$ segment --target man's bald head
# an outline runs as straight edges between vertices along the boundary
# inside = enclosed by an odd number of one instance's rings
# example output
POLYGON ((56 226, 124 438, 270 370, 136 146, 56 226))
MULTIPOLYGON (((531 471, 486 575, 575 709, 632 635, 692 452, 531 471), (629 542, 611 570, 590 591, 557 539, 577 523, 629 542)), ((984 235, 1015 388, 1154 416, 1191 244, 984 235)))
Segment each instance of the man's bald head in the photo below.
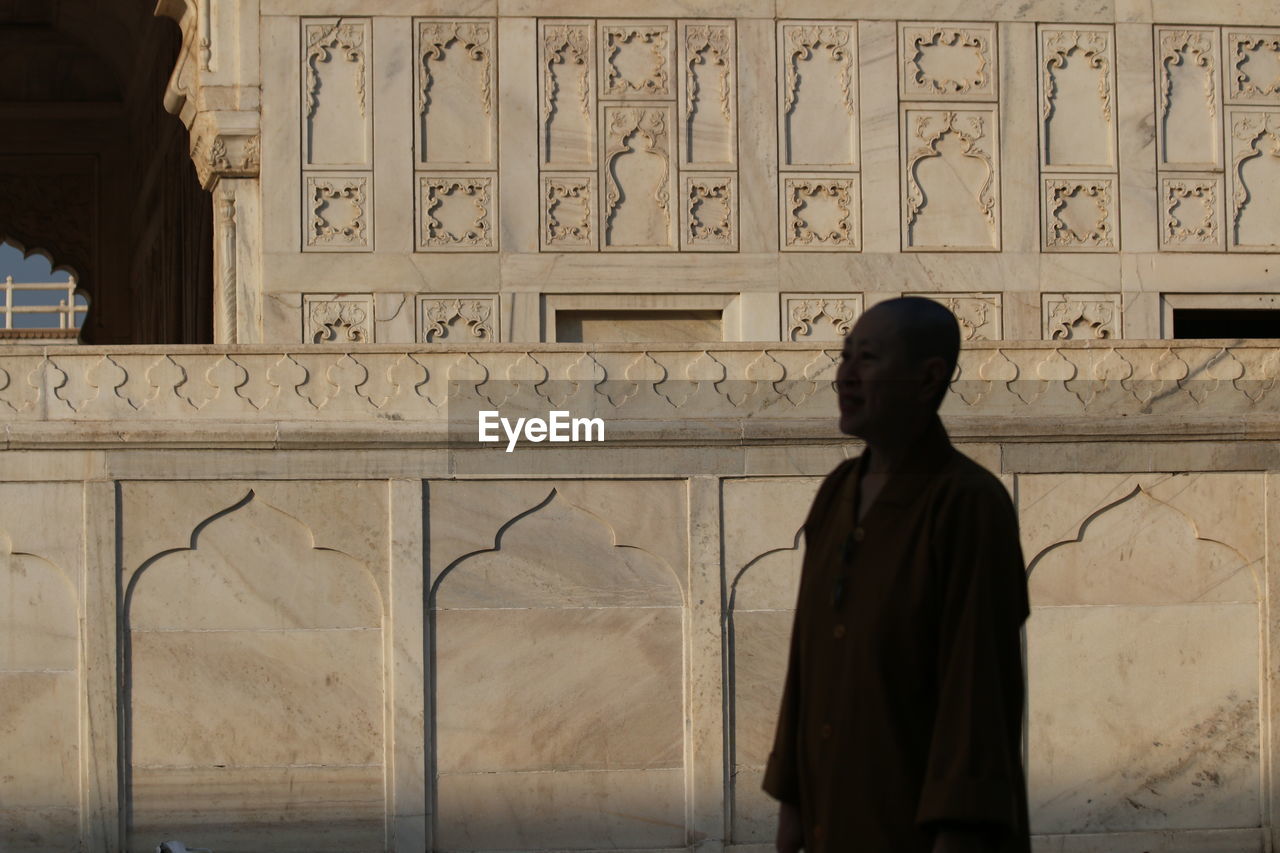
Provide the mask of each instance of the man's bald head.
MULTIPOLYGON (((864 313, 858 322, 873 325, 892 337, 909 364, 917 366, 931 358, 941 359, 945 366, 945 376, 949 379, 954 374, 960 346, 960 331, 958 323, 950 310, 938 302, 923 297, 901 297, 878 303, 864 313)), ((934 401, 938 407, 945 396, 948 385, 946 382, 934 401)))

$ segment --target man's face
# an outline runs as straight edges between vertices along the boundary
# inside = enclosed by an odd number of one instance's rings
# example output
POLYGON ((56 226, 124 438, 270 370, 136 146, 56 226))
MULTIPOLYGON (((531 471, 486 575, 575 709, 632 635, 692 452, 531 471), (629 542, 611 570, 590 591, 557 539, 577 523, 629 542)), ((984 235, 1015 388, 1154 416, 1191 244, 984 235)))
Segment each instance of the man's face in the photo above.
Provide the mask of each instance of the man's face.
POLYGON ((839 428, 845 434, 858 436, 872 442, 915 420, 928 405, 926 365, 911 361, 892 317, 885 313, 872 310, 861 317, 845 340, 842 359, 837 371, 836 382, 840 415, 839 428))

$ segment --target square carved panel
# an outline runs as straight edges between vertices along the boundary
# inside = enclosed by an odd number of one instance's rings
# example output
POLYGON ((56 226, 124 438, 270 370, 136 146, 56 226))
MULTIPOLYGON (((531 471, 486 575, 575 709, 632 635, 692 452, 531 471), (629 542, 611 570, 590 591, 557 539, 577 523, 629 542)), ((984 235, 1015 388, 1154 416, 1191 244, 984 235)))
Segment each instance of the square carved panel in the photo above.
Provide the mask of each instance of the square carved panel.
POLYGON ((422 343, 456 343, 497 342, 499 329, 497 298, 491 295, 425 294, 419 294, 416 298, 417 316, 417 340, 422 343))
POLYGON ((544 173, 540 177, 541 194, 540 213, 541 219, 540 248, 544 251, 594 251, 598 248, 597 199, 596 175, 592 173, 544 173))
POLYGON ((498 243, 496 227, 497 177, 492 174, 446 175, 423 175, 417 177, 417 251, 497 251, 498 243))
POLYGON ((1225 247, 1223 219, 1224 188, 1223 175, 1217 174, 1165 173, 1160 177, 1160 249, 1164 251, 1222 251, 1225 247))
POLYGON ((780 246, 783 251, 861 251, 861 181, 857 174, 816 173, 806 174, 784 173, 781 177, 780 224, 780 246))
POLYGON ((835 342, 842 341, 849 333, 863 310, 863 294, 813 293, 802 294, 790 293, 782 295, 782 328, 781 340, 788 342, 811 341, 835 342))
POLYGON ((674 60, 675 36, 674 20, 606 20, 599 22, 600 70, 600 90, 602 99, 619 100, 675 100, 677 86, 677 71, 674 60))
POLYGON ((304 173, 303 190, 303 251, 329 252, 336 251, 373 251, 373 231, 372 176, 368 174, 341 174, 311 171, 304 173))
POLYGON ((997 101, 996 24, 970 23, 899 23, 900 94, 903 100, 982 101, 997 101))
POLYGON ((1045 340, 1113 339, 1121 337, 1121 309, 1120 298, 1117 294, 1047 293, 1042 295, 1043 336, 1045 340))
POLYGON ((1226 100, 1230 103, 1280 106, 1280 29, 1244 29, 1229 26, 1224 33, 1226 100))
POLYGON ((1109 175, 1051 175, 1043 177, 1042 218, 1042 249, 1046 251, 1115 252, 1119 250, 1116 179, 1109 175))

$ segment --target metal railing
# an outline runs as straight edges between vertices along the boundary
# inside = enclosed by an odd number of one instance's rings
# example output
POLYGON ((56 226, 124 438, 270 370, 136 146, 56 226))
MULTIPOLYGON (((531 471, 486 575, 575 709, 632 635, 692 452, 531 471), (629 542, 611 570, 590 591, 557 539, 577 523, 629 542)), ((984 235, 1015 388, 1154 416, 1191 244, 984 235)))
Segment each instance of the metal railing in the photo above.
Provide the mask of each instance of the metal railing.
POLYGON ((89 306, 77 304, 75 294, 77 282, 73 275, 67 282, 41 283, 15 283, 9 274, 0 286, 3 291, 3 303, 0 307, 1 330, 14 330, 14 316, 18 314, 57 314, 59 319, 58 329, 64 330, 80 328, 76 321, 78 315, 86 314, 89 306), (14 292, 36 292, 38 291, 60 292, 65 294, 65 298, 59 300, 57 305, 40 304, 34 305, 14 305, 14 292))

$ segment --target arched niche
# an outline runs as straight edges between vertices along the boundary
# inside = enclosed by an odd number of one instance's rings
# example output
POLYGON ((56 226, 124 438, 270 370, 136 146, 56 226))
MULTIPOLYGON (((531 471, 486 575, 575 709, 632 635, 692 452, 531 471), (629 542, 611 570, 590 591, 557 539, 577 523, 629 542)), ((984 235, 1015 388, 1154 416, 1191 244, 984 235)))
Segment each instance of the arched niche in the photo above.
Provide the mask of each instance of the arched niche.
POLYGON ((126 593, 130 844, 141 849, 156 838, 176 837, 216 850, 299 849, 334 852, 381 848, 385 830, 383 600, 368 566, 345 553, 316 546, 312 528, 249 491, 240 501, 204 520, 191 531, 189 546, 156 553, 133 574, 126 593))
POLYGON ((651 848, 683 846, 685 842, 683 596, 671 565, 643 548, 621 545, 607 520, 568 500, 554 487, 541 502, 506 520, 489 548, 458 557, 442 574, 430 597, 435 680, 433 716, 437 802, 435 844, 449 850, 651 848))

